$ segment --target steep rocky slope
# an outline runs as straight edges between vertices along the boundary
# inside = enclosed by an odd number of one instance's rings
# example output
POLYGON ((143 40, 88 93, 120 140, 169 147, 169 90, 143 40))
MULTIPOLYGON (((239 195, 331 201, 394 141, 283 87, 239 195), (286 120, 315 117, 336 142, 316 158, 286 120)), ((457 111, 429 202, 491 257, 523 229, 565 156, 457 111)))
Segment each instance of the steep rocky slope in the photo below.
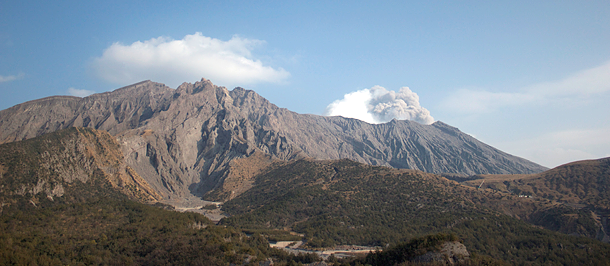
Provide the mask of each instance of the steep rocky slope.
POLYGON ((92 95, 86 98, 66 97, 52 97, 25 103, 0 111, 0 142, 8 142, 30 138, 60 129, 75 126, 106 130, 117 137, 122 145, 126 163, 147 180, 152 187, 166 197, 181 197, 192 194, 201 195, 221 186, 233 159, 246 157, 257 151, 282 160, 306 157, 325 159, 347 158, 369 164, 421 170, 434 173, 450 172, 468 174, 534 173, 546 170, 542 166, 497 150, 441 122, 426 126, 410 121, 392 121, 385 124, 373 125, 354 119, 298 114, 274 105, 254 92, 238 88, 231 91, 214 85, 207 79, 193 84, 185 83, 174 90, 162 84, 146 81, 110 92, 92 95))
POLYGON ((23 196, 31 198, 35 204, 36 199, 40 194, 50 199, 63 196, 65 192, 77 187, 81 187, 80 194, 101 190, 100 186, 109 186, 134 199, 147 202, 161 199, 160 195, 149 186, 147 182, 125 163, 119 145, 109 133, 86 128, 70 128, 32 139, 0 145, 0 199, 4 205, 12 203, 12 196, 23 196), (87 189, 82 188, 85 183, 91 186, 87 189))

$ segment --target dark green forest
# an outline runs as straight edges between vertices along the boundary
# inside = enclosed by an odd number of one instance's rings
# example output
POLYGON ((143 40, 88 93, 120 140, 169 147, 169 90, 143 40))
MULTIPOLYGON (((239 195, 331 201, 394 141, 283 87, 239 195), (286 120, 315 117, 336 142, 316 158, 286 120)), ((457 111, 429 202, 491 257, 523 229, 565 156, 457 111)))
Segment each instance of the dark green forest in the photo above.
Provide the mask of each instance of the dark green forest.
POLYGON ((152 206, 136 202, 119 195, 83 198, 76 202, 67 202, 61 199, 53 201, 41 197, 35 207, 29 199, 22 197, 15 199, 16 204, 3 207, 0 219, 0 265, 221 265, 253 263, 272 258, 276 265, 291 265, 318 260, 317 256, 301 255, 297 256, 269 247, 268 239, 259 234, 248 236, 239 230, 230 227, 216 226, 202 215, 193 213, 181 213, 164 209, 163 206, 152 206))

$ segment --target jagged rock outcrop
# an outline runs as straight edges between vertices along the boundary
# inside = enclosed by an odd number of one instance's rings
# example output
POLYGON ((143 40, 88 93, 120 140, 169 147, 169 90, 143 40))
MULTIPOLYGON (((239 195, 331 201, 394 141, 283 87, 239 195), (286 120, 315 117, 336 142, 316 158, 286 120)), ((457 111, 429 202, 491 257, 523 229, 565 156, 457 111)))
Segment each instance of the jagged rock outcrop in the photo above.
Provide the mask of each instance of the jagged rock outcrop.
POLYGON ((110 92, 92 95, 84 98, 70 97, 51 97, 25 103, 0 111, 0 143, 22 140, 69 127, 89 127, 105 130, 117 137, 122 145, 126 163, 147 180, 152 187, 166 197, 182 197, 188 194, 201 195, 219 186, 228 175, 229 164, 233 159, 246 157, 258 151, 282 160, 306 157, 325 159, 348 158, 359 162, 420 170, 435 173, 447 172, 468 174, 509 173, 533 173, 545 170, 542 166, 497 150, 441 122, 425 125, 410 121, 392 121, 385 124, 373 125, 355 119, 298 114, 276 106, 254 92, 238 87, 231 91, 214 85, 207 79, 193 84, 185 83, 174 90, 162 84, 145 81, 110 92))

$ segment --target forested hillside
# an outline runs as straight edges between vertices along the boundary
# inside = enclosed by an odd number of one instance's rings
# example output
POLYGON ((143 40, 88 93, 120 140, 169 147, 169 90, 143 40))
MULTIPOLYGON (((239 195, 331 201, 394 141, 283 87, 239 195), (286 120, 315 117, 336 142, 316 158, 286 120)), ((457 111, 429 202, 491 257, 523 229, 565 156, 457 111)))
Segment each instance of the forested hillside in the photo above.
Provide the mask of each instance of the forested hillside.
POLYGON ((328 247, 340 244, 351 244, 385 246, 432 233, 452 233, 459 237, 471 251, 510 262, 524 263, 528 261, 540 263, 548 262, 573 264, 606 263, 610 250, 610 245, 588 238, 576 237, 541 229, 490 208, 498 204, 496 199, 486 192, 464 186, 441 177, 421 172, 370 166, 346 160, 332 161, 301 160, 293 162, 276 164, 271 170, 257 176, 253 188, 234 199, 225 203, 223 209, 235 216, 222 220, 221 224, 250 229, 282 229, 304 234, 310 248, 328 247))
POLYGON ((488 191, 494 191, 516 196, 530 198, 538 202, 547 202, 538 209, 529 211, 531 214, 523 218, 535 224, 564 233, 591 237, 606 242, 610 242, 610 225, 607 221, 610 217, 610 157, 596 160, 586 160, 569 163, 538 174, 522 175, 481 175, 473 177, 478 179, 463 182, 464 184, 476 187, 482 183, 481 188, 488 191))

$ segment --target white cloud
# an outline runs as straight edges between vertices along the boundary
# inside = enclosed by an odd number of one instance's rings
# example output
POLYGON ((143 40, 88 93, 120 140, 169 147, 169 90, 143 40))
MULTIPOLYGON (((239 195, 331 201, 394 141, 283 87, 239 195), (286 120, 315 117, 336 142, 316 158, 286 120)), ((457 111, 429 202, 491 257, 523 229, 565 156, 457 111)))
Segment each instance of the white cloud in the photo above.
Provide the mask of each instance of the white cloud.
POLYGON ((461 89, 442 99, 438 107, 443 119, 448 119, 462 127, 470 123, 469 131, 495 139, 494 143, 488 143, 502 150, 528 159, 548 167, 553 167, 573 161, 606 157, 610 148, 610 129, 607 125, 608 101, 610 97, 610 61, 602 65, 577 72, 559 80, 535 84, 510 91, 494 91, 482 89, 461 89))
POLYGON ((532 104, 549 103, 559 103, 564 104, 588 98, 598 94, 610 91, 610 61, 600 66, 578 72, 558 81, 548 82, 536 84, 522 88, 516 92, 493 92, 485 90, 467 89, 461 89, 444 99, 441 103, 442 108, 453 111, 473 114, 498 110, 504 107, 519 106, 532 104))
POLYGON ((424 124, 430 124, 435 121, 428 110, 420 106, 418 95, 406 87, 401 88, 398 93, 393 91, 389 91, 380 86, 374 86, 373 88, 360 90, 346 94, 343 99, 337 100, 327 106, 325 115, 332 116, 340 116, 359 119, 369 123, 384 123, 393 119, 406 120, 412 120, 424 124))
POLYGON ((610 61, 600 66, 578 72, 563 79, 555 82, 540 83, 526 88, 529 93, 543 97, 560 97, 583 96, 587 96, 610 91, 610 61))
POLYGON ((7 82, 23 78, 26 75, 23 73, 19 73, 21 74, 15 75, 4 76, 0 75, 0 83, 7 82))
POLYGON ((101 57, 94 59, 93 66, 99 76, 108 81, 119 84, 127 84, 149 79, 155 81, 162 82, 174 87, 184 82, 198 80, 202 78, 209 79, 218 84, 244 85, 258 83, 276 83, 285 81, 291 74, 282 68, 274 68, 265 65, 259 60, 252 57, 252 50, 256 47, 262 45, 264 41, 242 38, 235 36, 228 41, 207 37, 198 32, 192 35, 188 35, 180 40, 175 40, 165 37, 154 38, 143 42, 135 42, 130 45, 115 43, 106 49, 101 57))
POLYGON ((468 113, 475 113, 488 112, 501 107, 527 104, 536 100, 536 96, 525 93, 516 93, 492 92, 481 90, 461 89, 454 93, 450 97, 445 99, 442 103, 443 108, 468 113))
POLYGON ((94 91, 81 89, 77 89, 70 87, 67 91, 69 95, 79 97, 85 97, 95 93, 94 91))
POLYGON ((503 150, 508 151, 513 154, 517 154, 547 167, 555 167, 570 162, 587 159, 595 159, 608 157, 608 150, 610 150, 610 128, 587 129, 576 129, 556 131, 543 134, 534 138, 500 143, 497 146, 503 150))

